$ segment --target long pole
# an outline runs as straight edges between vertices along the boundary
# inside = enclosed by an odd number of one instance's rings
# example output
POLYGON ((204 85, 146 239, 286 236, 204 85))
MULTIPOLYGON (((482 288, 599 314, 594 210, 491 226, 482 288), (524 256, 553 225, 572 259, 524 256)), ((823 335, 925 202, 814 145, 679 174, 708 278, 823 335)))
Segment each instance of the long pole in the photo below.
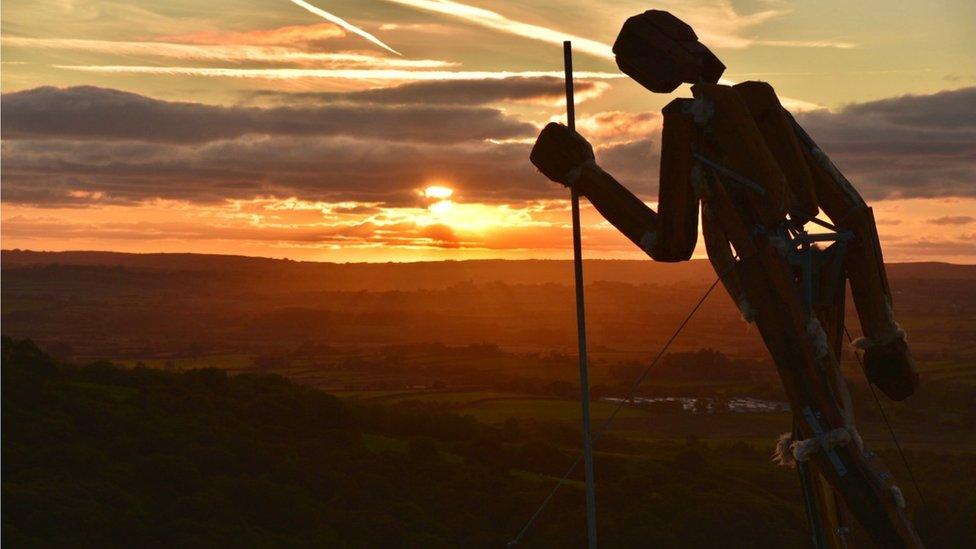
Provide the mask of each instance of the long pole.
MULTIPOLYGON (((579 194, 575 188, 571 186, 572 221, 578 337, 579 362, 583 435, 583 447, 585 471, 585 486, 588 544, 589 549, 597 549, 596 505, 595 496, 592 445, 590 426, 590 402, 588 380, 588 362, 585 315, 581 243, 581 228, 579 204, 579 194)), ((575 113, 571 41, 563 42, 568 128, 575 132, 575 113)))

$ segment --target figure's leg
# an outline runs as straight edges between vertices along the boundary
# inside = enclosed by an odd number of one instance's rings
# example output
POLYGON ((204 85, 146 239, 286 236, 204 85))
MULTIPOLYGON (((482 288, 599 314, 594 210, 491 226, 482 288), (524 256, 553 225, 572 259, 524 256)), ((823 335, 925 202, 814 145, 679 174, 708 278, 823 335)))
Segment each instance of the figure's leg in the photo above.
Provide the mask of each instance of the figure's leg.
POLYGON ((855 344, 864 350, 864 363, 868 378, 892 399, 902 400, 914 393, 918 384, 918 374, 903 332, 893 319, 891 292, 889 286, 876 225, 872 212, 854 188, 799 125, 793 120, 793 126, 804 147, 804 156, 813 177, 817 196, 821 207, 839 228, 850 231, 855 237, 846 254, 845 267, 864 336, 855 344))
POLYGON ((761 234, 754 234, 747 230, 755 222, 745 222, 721 184, 712 177, 706 206, 714 213, 724 232, 733 239, 749 233, 754 245, 733 242, 741 259, 735 265, 745 294, 755 313, 755 319, 761 335, 774 360, 797 419, 799 433, 803 438, 796 453, 799 459, 808 460, 842 498, 877 545, 885 547, 917 547, 921 545, 899 498, 900 492, 874 452, 861 450, 848 426, 843 399, 832 386, 837 382, 824 373, 834 371, 837 367, 820 322, 811 315, 799 296, 791 267, 781 253, 761 234))
MULTIPOLYGON (((840 407, 847 428, 851 434, 855 444, 863 450, 863 445, 855 425, 853 407, 848 387, 840 368, 840 359, 843 347, 846 282, 842 263, 845 243, 836 244, 824 253, 826 260, 819 268, 817 298, 813 304, 813 310, 823 329, 829 347, 834 360, 827 364, 824 372, 827 378, 829 388, 840 407)), ((825 534, 831 547, 842 548, 848 546, 854 535, 854 517, 840 499, 827 480, 819 471, 815 471, 816 483, 818 490, 817 497, 822 515, 830 525, 825 534)))

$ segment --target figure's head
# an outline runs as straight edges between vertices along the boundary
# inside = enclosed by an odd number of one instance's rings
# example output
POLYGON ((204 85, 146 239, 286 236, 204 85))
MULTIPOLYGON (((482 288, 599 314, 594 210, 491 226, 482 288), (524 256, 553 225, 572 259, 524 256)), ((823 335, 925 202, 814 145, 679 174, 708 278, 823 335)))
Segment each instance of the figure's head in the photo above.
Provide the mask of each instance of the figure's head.
POLYGON ((697 35, 691 27, 668 12, 657 10, 650 10, 628 19, 624 24, 613 46, 617 64, 620 70, 651 91, 658 93, 670 93, 682 83, 716 83, 726 67, 711 51, 698 41, 697 35))

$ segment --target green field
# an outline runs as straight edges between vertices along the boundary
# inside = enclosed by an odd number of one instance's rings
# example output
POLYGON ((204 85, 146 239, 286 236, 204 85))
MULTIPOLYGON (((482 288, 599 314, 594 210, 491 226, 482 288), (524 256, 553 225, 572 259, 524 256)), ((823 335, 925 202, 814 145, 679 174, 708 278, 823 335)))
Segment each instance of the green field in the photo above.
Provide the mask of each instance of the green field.
POLYGON ((112 361, 127 367, 145 366, 151 368, 181 370, 188 370, 206 368, 214 368, 232 371, 240 371, 253 369, 253 356, 244 354, 230 354, 226 355, 214 355, 195 357, 165 358, 127 359, 112 361))
MULTIPOLYGON (((576 401, 557 399, 538 399, 514 398, 483 401, 477 402, 459 409, 460 413, 473 416, 480 421, 488 423, 501 423, 510 418, 521 420, 530 419, 540 421, 578 421, 581 416, 580 404, 576 401)), ((591 416, 594 422, 602 421, 609 417, 617 405, 595 401, 591 406, 591 416)), ((625 408, 616 416, 620 419, 631 417, 647 417, 647 413, 640 410, 629 408, 625 408)))

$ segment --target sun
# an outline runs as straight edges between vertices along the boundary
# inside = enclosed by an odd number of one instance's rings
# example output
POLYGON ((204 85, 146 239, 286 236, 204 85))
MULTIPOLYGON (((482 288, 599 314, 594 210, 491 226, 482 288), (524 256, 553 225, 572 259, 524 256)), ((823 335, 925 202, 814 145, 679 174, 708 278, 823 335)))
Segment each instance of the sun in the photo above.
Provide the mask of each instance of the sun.
POLYGON ((439 185, 432 185, 427 187, 423 192, 424 196, 427 198, 443 200, 450 198, 453 194, 454 190, 448 187, 439 185))
POLYGON ((442 215, 451 211, 454 204, 451 199, 454 192, 452 188, 441 185, 430 185, 424 189, 423 196, 431 201, 427 207, 430 212, 435 215, 442 215))

